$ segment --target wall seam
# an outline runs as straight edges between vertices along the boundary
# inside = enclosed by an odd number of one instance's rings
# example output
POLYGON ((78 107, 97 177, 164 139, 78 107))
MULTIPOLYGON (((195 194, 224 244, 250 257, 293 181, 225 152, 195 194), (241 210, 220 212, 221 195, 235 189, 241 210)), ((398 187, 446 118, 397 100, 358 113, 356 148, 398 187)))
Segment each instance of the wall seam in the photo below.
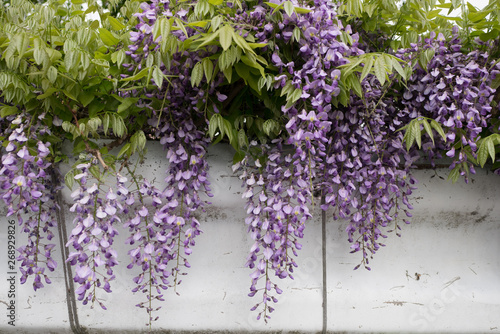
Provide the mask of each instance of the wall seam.
MULTIPOLYGON (((80 326, 78 317, 72 271, 70 264, 66 262, 68 256, 68 252, 66 245, 68 241, 67 232, 63 207, 63 202, 60 188, 56 193, 57 213, 57 220, 59 239, 61 248, 62 264, 64 275, 66 291, 66 300, 71 331, 76 334, 83 334, 88 332, 80 326)), ((54 169, 52 175, 52 180, 54 184, 59 184, 59 177, 55 174, 57 173, 54 169)))
MULTIPOLYGON (((327 307, 328 303, 327 294, 327 271, 326 248, 326 212, 322 207, 321 209, 322 215, 321 214, 322 222, 322 282, 323 280, 322 288, 323 310, 322 320, 323 318, 322 333, 327 334, 327 307)), ((325 197, 323 194, 321 197, 321 207, 325 204, 325 197)))

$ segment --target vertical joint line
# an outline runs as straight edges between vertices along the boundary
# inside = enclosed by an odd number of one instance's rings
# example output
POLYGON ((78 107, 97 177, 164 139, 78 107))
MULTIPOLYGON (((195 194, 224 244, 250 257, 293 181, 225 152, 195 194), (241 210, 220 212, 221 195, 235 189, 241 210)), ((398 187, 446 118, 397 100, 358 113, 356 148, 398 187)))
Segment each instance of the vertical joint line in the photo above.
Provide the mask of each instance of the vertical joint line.
MULTIPOLYGON (((327 308, 328 303, 327 296, 327 271, 326 264, 327 266, 326 253, 326 211, 321 208, 322 228, 322 283, 323 281, 322 288, 323 310, 323 324, 322 333, 325 334, 327 333, 327 313, 328 315, 327 308)), ((325 203, 325 196, 326 195, 322 194, 321 201, 322 207, 325 203)))
MULTIPOLYGON (((68 256, 68 250, 66 247, 68 240, 62 199, 61 190, 58 190, 55 197, 57 205, 57 222, 60 246, 61 247, 62 263, 65 281, 66 293, 66 298, 70 327, 73 333, 79 334, 87 333, 84 329, 80 327, 77 311, 77 307, 75 298, 75 294, 72 271, 70 263, 66 263, 68 256)), ((55 187, 59 185, 59 177, 56 175, 57 171, 53 169, 52 172, 52 181, 55 187)))

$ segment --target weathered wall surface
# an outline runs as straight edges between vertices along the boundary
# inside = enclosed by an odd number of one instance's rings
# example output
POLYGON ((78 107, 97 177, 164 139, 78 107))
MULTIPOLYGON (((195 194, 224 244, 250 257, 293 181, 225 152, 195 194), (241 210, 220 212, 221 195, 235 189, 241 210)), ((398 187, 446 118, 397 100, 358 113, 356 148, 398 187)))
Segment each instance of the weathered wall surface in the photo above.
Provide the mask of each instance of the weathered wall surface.
MULTIPOLYGON (((454 185, 440 177, 447 177, 447 170, 438 170, 437 174, 433 171, 415 171, 420 182, 413 198, 414 206, 412 224, 403 226, 402 238, 391 235, 386 240, 387 246, 378 252, 371 263, 372 271, 352 270, 360 259, 359 254, 350 254, 345 232, 346 222, 327 220, 327 252, 328 332, 436 332, 500 333, 500 206, 496 206, 500 187, 500 177, 480 170, 468 186, 461 181, 454 185)), ((246 234, 244 202, 241 198, 241 183, 230 170, 231 153, 229 149, 218 148, 210 152, 213 201, 201 220, 204 233, 199 238, 190 259, 192 267, 178 289, 180 296, 168 290, 160 317, 152 329, 167 332, 276 332, 316 333, 322 330, 321 216, 317 210, 315 217, 308 225, 294 281, 278 282, 284 291, 268 324, 254 320, 257 313, 249 311, 259 297, 247 298, 251 271, 243 265, 252 242, 246 234)), ((62 265, 52 275, 52 284, 34 293, 30 284, 16 286, 16 327, 10 326, 7 307, 10 303, 7 258, 7 219, 0 217, 0 310, 0 333, 71 333, 62 265)), ((107 311, 78 304, 79 323, 91 333, 138 332, 145 329, 146 313, 134 306, 145 297, 129 292, 133 288, 132 273, 126 267, 128 256, 123 241, 127 232, 123 230, 120 237, 115 243, 125 264, 116 268, 117 278, 112 287, 113 293, 104 296, 107 311)), ((158 146, 151 144, 149 158, 142 167, 143 174, 158 181, 163 177, 164 156, 158 146)), ((66 222, 71 232, 72 220, 70 214, 66 211, 66 222)), ((24 235, 17 233, 17 246, 21 245, 24 235)), ((70 200, 68 192, 64 192, 66 201, 70 200)), ((59 247, 56 259, 60 259, 59 247)))

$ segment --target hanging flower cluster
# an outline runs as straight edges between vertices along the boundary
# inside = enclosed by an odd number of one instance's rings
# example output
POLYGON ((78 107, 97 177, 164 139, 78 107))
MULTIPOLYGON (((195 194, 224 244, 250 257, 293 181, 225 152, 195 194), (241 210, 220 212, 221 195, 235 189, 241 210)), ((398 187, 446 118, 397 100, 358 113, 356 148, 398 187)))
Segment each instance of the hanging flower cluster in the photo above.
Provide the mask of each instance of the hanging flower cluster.
POLYGON ((50 134, 50 130, 41 123, 45 115, 40 115, 36 118, 26 114, 21 117, 10 117, 6 120, 2 133, 6 138, 8 143, 5 147, 1 157, 0 176, 0 195, 7 207, 7 217, 12 216, 16 217, 22 232, 28 234, 28 242, 18 249, 19 253, 17 260, 21 262, 21 283, 25 283, 29 276, 34 276, 33 286, 35 291, 44 286, 43 282, 50 284, 51 282, 44 269, 52 271, 57 267, 57 263, 52 256, 52 252, 55 246, 51 241, 54 236, 53 230, 57 223, 55 214, 58 208, 55 202, 55 194, 57 190, 57 177, 51 163, 44 159, 50 154, 49 143, 41 141, 44 136, 50 134))
MULTIPOLYGON (((151 109, 151 117, 148 122, 151 129, 151 136, 158 139, 166 151, 166 157, 169 163, 166 172, 165 189, 161 192, 145 181, 141 184, 134 180, 139 198, 134 201, 142 205, 137 206, 135 217, 126 223, 133 235, 129 240, 129 244, 139 241, 141 245, 130 252, 132 260, 130 267, 136 265, 142 267, 142 273, 133 279, 137 286, 134 291, 148 292, 147 301, 138 305, 145 308, 150 315, 149 324, 154 320, 151 314, 153 310, 151 302, 153 298, 163 300, 162 290, 179 285, 182 281, 181 276, 187 273, 182 269, 191 267, 186 257, 190 255, 195 244, 195 238, 201 233, 200 224, 196 217, 199 210, 203 210, 205 203, 203 195, 211 196, 208 178, 208 164, 206 160, 206 151, 210 141, 207 133, 208 125, 205 116, 206 108, 216 108, 215 103, 224 100, 226 96, 214 90, 222 81, 222 76, 218 76, 210 85, 207 91, 191 86, 191 73, 193 65, 208 54, 204 51, 190 53, 180 52, 174 54, 169 65, 162 64, 161 69, 162 73, 168 80, 153 83, 162 85, 152 91, 147 91, 145 95, 152 100, 163 101, 161 110, 157 110, 145 101, 146 108, 151 109), (155 210, 147 209, 145 198, 151 198, 155 210), (153 296, 152 288, 156 289, 157 294, 153 296), (215 101, 209 99, 216 93, 215 101)), ((133 43, 127 52, 138 64, 142 58, 147 58, 149 50, 159 49, 159 41, 153 41, 153 33, 151 28, 160 15, 166 18, 174 17, 167 3, 154 2, 142 5, 143 12, 137 15, 139 22, 137 26, 138 32, 130 34, 133 43)), ((181 42, 187 38, 181 30, 172 32, 181 42)), ((174 16, 179 19, 184 19, 187 12, 179 11, 174 16)), ((189 27, 188 36, 197 32, 189 27)), ((135 65, 125 65, 131 70, 136 69, 135 65)), ((129 205, 135 202, 130 198, 129 205)))
MULTIPOLYGON (((247 201, 246 207, 247 215, 245 222, 253 242, 247 261, 246 266, 254 270, 250 276, 252 280, 249 296, 254 297, 258 291, 263 290, 262 300, 251 309, 256 310, 262 303, 263 309, 258 316, 259 320, 262 316, 266 321, 270 318, 269 314, 275 309, 269 305, 272 300, 276 304, 277 299, 274 293, 281 295, 282 291, 273 280, 274 275, 281 279, 289 277, 293 280, 293 271, 297 264, 293 258, 302 247, 299 241, 304 235, 305 222, 312 217, 309 211, 311 193, 307 182, 300 177, 302 168, 300 161, 294 160, 291 154, 284 155, 282 144, 278 141, 273 143, 272 148, 266 145, 260 147, 259 156, 269 156, 264 162, 247 158, 233 166, 234 171, 241 170, 241 178, 244 182, 245 190, 242 195, 247 201)), ((252 147, 258 146, 256 142, 251 142, 252 147)))
POLYGON ((112 292, 110 281, 116 279, 112 268, 118 264, 117 253, 113 247, 114 238, 118 233, 116 227, 121 221, 118 215, 123 209, 113 188, 105 185, 102 179, 97 179, 92 172, 92 168, 97 169, 97 161, 92 161, 75 166, 79 173, 74 176, 79 186, 71 195, 74 203, 70 210, 76 214, 73 222, 75 226, 72 231, 66 246, 72 246, 75 251, 71 252, 67 260, 71 265, 75 266, 75 272, 74 281, 80 285, 76 292, 79 300, 83 301, 84 305, 91 301, 92 307, 96 301, 103 309, 107 309, 97 294, 97 289, 101 289, 108 293, 112 292))
POLYGON ((370 75, 361 83, 365 95, 363 101, 351 96, 351 105, 346 108, 341 108, 330 114, 333 129, 328 134, 328 147, 323 166, 323 174, 318 182, 325 195, 325 203, 321 209, 326 210, 331 206, 334 210, 334 219, 348 219, 350 223, 346 229, 352 252, 361 251, 363 256, 362 262, 366 269, 370 269, 368 265, 369 259, 383 244, 378 241, 380 237, 386 238, 384 229, 396 230, 399 237, 399 222, 410 223, 403 218, 412 217, 408 210, 413 208, 408 201, 416 181, 411 175, 410 168, 419 157, 415 150, 407 152, 402 143, 403 135, 396 131, 404 121, 409 119, 408 115, 397 108, 391 100, 381 99, 382 88, 374 76, 370 75), (400 212, 406 213, 401 220, 400 212))
POLYGON ((446 128, 446 144, 439 141, 434 147, 434 140, 427 139, 422 147, 434 164, 433 158, 441 158, 439 150, 446 150, 446 156, 453 159, 449 169, 458 168, 461 174, 467 182, 469 172, 474 173, 474 167, 468 156, 477 157, 477 147, 476 143, 483 131, 489 127, 488 121, 492 113, 492 103, 495 90, 490 86, 495 74, 488 67, 499 69, 499 64, 488 64, 488 54, 477 50, 467 54, 460 53, 462 46, 461 41, 458 36, 458 28, 454 27, 452 39, 446 40, 442 34, 433 33, 420 45, 414 45, 411 49, 398 50, 398 55, 412 64, 416 64, 416 68, 403 95, 402 103, 407 113, 413 118, 424 116, 433 119, 446 128), (424 69, 418 62, 418 54, 426 51, 433 51, 434 55, 424 69))

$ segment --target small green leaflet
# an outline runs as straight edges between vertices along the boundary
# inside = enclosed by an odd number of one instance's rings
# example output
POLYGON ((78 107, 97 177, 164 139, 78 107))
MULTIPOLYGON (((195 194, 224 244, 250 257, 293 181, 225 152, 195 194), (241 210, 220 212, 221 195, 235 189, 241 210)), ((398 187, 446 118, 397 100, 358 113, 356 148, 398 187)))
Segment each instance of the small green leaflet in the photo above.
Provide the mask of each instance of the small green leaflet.
POLYGON ((202 62, 203 68, 203 69, 207 82, 210 82, 211 79, 213 74, 213 68, 214 68, 212 60, 208 59, 209 58, 204 58, 202 62))
POLYGON ((491 156, 492 162, 495 162, 495 155, 496 157, 495 148, 495 141, 499 142, 498 141, 499 136, 500 137, 498 134, 493 134, 481 140, 479 146, 477 154, 477 160, 480 166, 483 168, 488 159, 488 155, 490 158, 491 156))
POLYGON ((117 111, 118 113, 122 113, 123 112, 133 105, 135 105, 139 99, 137 98, 128 97, 123 99, 121 104, 118 106, 117 111))
POLYGON ((108 20, 110 24, 115 31, 119 31, 125 28, 126 26, 117 19, 111 16, 108 16, 108 20))
POLYGON ((219 40, 222 47, 225 50, 229 49, 231 45, 234 31, 232 27, 229 25, 224 25, 219 31, 219 40))
POLYGON ((120 80, 122 81, 133 81, 138 80, 148 75, 149 71, 149 68, 144 68, 138 73, 130 77, 124 78, 120 80))
POLYGON ((191 74, 191 85, 194 87, 198 86, 201 82, 203 78, 203 68, 201 62, 198 62, 194 67, 191 74))
POLYGON ((209 125, 209 134, 211 139, 213 139, 221 121, 220 119, 222 118, 220 114, 215 114, 210 118, 209 125))
POLYGON ((376 61, 375 60, 374 70, 375 74, 381 85, 384 85, 386 78, 386 72, 385 63, 383 57, 378 57, 376 61))
POLYGON ((3 118, 7 117, 7 116, 16 114, 21 112, 15 107, 13 106, 5 106, 0 109, 0 116, 3 118))
POLYGON ((156 85, 159 89, 161 89, 163 82, 163 74, 161 70, 156 66, 155 66, 153 70, 152 77, 156 85))
POLYGON ((56 82, 57 78, 57 70, 54 66, 50 66, 48 70, 47 71, 47 77, 51 83, 52 83, 56 82))
POLYGON ((291 17, 294 12, 294 8, 293 4, 289 1, 286 1, 283 5, 285 11, 287 15, 291 17))
POLYGON ((305 14, 311 12, 311 10, 304 8, 298 7, 294 7, 292 3, 289 1, 288 1, 283 4, 278 4, 270 2, 264 2, 265 4, 274 9, 275 9, 275 11, 280 9, 286 5, 288 3, 290 3, 292 6, 294 11, 299 14, 305 14))
POLYGON ((117 38, 113 36, 113 34, 106 29, 104 28, 99 28, 99 32, 102 40, 105 44, 109 46, 113 46, 117 44, 120 40, 117 38))
POLYGON ((360 81, 363 81, 370 72, 373 66, 374 60, 372 55, 369 55, 366 59, 364 63, 364 66, 361 75, 360 81))

